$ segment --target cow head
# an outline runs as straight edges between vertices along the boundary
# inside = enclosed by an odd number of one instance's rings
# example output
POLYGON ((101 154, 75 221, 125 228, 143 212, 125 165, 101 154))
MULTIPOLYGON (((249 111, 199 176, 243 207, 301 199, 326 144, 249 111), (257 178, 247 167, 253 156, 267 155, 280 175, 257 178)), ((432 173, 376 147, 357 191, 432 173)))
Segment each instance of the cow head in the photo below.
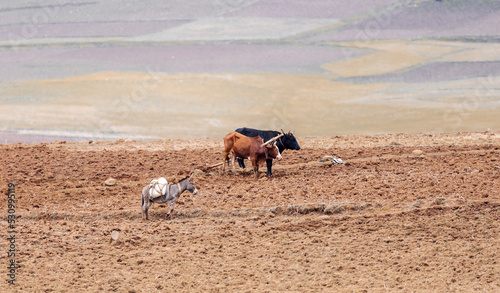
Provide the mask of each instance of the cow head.
POLYGON ((281 155, 277 146, 277 140, 284 136, 281 134, 269 140, 263 144, 262 145, 261 147, 266 147, 267 151, 269 157, 274 159, 275 158, 279 160, 283 159, 282 158, 281 155))
POLYGON ((269 144, 264 147, 266 147, 268 151, 268 155, 269 157, 274 159, 281 160, 282 158, 282 157, 276 144, 277 143, 272 143, 274 144, 269 144))
POLYGON ((287 133, 286 133, 282 130, 281 129, 283 136, 280 143, 282 143, 284 148, 287 149, 296 150, 300 150, 300 147, 293 133, 290 131, 287 133))

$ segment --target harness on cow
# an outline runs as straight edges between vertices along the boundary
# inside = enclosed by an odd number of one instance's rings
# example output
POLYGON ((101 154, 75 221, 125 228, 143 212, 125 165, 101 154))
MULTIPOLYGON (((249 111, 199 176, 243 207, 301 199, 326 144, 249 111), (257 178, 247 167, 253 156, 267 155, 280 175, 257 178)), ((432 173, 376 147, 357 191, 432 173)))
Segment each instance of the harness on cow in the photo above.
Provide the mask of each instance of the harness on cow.
POLYGON ((160 178, 152 180, 149 186, 149 191, 150 199, 153 199, 164 195, 167 194, 168 188, 168 183, 166 179, 162 177, 160 177, 160 178))
MULTIPOLYGON (((281 144, 283 148, 284 149, 285 149, 285 145, 283 143, 280 136, 279 138, 278 138, 278 139, 281 144)), ((278 148, 279 151, 279 148, 276 143, 276 145, 278 148)))

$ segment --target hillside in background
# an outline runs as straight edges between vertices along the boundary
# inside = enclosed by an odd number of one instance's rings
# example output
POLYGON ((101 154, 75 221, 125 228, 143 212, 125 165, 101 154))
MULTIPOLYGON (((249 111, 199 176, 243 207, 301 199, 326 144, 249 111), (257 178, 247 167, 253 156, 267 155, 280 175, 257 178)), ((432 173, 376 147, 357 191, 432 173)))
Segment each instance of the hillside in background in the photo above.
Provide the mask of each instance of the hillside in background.
POLYGON ((428 132, 499 129, 500 96, 498 87, 500 76, 500 37, 499 1, 402 1, 382 0, 360 1, 229 1, 151 1, 48 1, 38 5, 28 1, 18 1, 3 5, 0 11, 0 54, 3 61, 0 70, 0 139, 2 143, 29 139, 53 139, 64 136, 68 140, 131 138, 141 139, 219 137, 240 126, 294 130, 301 136, 400 132, 428 132))

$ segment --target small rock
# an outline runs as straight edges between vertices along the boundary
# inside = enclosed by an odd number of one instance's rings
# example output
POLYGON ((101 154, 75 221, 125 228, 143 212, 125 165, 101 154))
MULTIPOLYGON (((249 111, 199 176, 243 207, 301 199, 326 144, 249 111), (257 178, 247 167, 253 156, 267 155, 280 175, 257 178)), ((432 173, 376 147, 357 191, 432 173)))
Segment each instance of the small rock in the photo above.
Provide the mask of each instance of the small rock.
POLYGON ((117 243, 119 240, 120 236, 120 232, 116 230, 112 231, 109 242, 108 243, 108 244, 117 243))
POLYGON ((120 236, 120 232, 115 230, 113 231, 112 231, 111 235, 111 239, 115 241, 117 241, 118 240, 120 236))
POLYGON ((425 153, 421 150, 414 150, 412 153, 413 155, 418 156, 422 155, 425 153))
POLYGON ((332 165, 339 164, 344 164, 344 162, 339 158, 333 158, 332 163, 332 165))
POLYGON ((205 177, 204 176, 206 175, 204 171, 203 173, 203 171, 199 169, 195 169, 192 173, 191 178, 205 177))
POLYGON ((106 186, 113 186, 117 184, 117 180, 113 178, 110 178, 106 180, 105 183, 106 186))
POLYGON ((422 199, 417 199, 412 205, 413 208, 420 208, 423 201, 422 199))
POLYGON ((400 146, 401 144, 397 142, 394 142, 394 141, 389 144, 392 146, 400 146))
POLYGON ((321 162, 331 161, 335 158, 334 157, 329 155, 326 155, 321 159, 318 161, 321 162))
POLYGON ((435 199, 435 204, 438 205, 443 205, 445 201, 445 199, 441 197, 435 199))

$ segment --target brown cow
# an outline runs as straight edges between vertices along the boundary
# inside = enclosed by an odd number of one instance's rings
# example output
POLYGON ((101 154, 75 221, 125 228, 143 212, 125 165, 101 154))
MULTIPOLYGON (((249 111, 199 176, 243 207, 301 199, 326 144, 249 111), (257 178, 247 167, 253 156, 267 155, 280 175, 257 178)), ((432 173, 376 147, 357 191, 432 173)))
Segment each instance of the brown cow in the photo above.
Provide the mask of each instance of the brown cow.
POLYGON ((235 157, 244 158, 250 158, 256 178, 258 177, 258 171, 259 165, 266 161, 269 158, 276 158, 281 161, 281 156, 275 142, 281 135, 274 138, 264 143, 260 136, 252 137, 248 137, 237 132, 231 132, 225 136, 224 141, 225 150, 224 151, 222 172, 225 172, 225 165, 229 155, 231 152, 231 158, 234 172, 235 168, 234 163, 235 157))

